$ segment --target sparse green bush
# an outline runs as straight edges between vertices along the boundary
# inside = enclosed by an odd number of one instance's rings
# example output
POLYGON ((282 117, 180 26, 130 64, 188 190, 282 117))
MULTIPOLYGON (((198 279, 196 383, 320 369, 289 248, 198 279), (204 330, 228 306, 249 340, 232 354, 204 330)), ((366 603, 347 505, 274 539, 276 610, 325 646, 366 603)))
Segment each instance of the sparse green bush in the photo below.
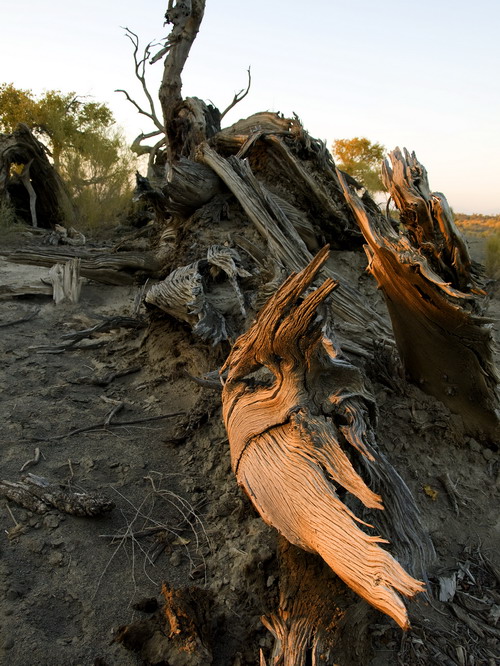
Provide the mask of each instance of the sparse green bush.
POLYGON ((119 218, 124 216, 130 204, 133 186, 132 180, 135 164, 135 157, 128 148, 124 140, 118 132, 108 136, 108 140, 105 144, 97 138, 94 146, 89 146, 85 154, 75 150, 67 150, 61 163, 61 172, 78 213, 78 226, 87 231, 97 230, 98 228, 113 226, 119 218))
POLYGON ((495 279, 500 278, 500 231, 487 238, 485 248, 485 266, 487 275, 495 279))
POLYGON ((0 229, 2 229, 2 233, 9 230, 13 229, 14 226, 20 222, 19 218, 17 217, 13 206, 3 197, 0 201, 0 229))
POLYGON ((19 122, 26 123, 36 137, 44 143, 55 167, 64 181, 76 213, 78 224, 84 231, 97 230, 100 226, 109 227, 124 215, 131 198, 133 174, 135 170, 135 157, 127 147, 125 139, 115 128, 113 114, 106 105, 81 98, 73 92, 48 91, 38 97, 30 90, 16 89, 13 84, 0 84, 0 132, 12 132, 19 122))

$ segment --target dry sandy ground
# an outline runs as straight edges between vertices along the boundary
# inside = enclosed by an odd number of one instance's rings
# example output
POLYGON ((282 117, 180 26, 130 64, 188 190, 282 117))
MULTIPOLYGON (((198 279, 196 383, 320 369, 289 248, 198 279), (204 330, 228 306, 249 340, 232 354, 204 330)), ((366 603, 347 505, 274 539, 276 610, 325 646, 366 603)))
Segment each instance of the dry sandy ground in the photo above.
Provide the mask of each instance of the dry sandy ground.
MULTIPOLYGON (((62 335, 100 323, 99 316, 132 315, 137 289, 86 283, 79 305, 55 305, 46 298, 0 300, 0 323, 9 323, 37 310, 32 319, 0 328, 1 359, 1 479, 19 480, 21 467, 40 449, 39 463, 25 470, 76 491, 101 492, 116 504, 116 509, 100 518, 73 517, 55 510, 39 515, 7 501, 0 501, 0 662, 14 666, 129 665, 143 662, 112 640, 118 627, 147 615, 133 606, 145 598, 158 597, 161 581, 207 587, 214 596, 214 665, 257 664, 259 646, 267 648, 271 639, 260 621, 263 602, 271 605, 277 594, 274 533, 257 516, 231 477, 227 441, 220 419, 218 395, 191 382, 183 373, 208 371, 206 350, 179 325, 159 320, 152 329, 117 329, 97 335, 61 352, 62 335), (108 428, 102 425, 115 406, 122 405, 108 428), (110 373, 130 369, 135 371, 107 382, 110 373), (179 416, 148 422, 143 419, 179 412, 179 416), (97 429, 71 434, 74 430, 94 425, 97 429), (119 427, 119 421, 140 421, 119 427)), ((430 577, 437 590, 439 575, 455 575, 461 593, 470 589, 493 614, 500 608, 499 581, 494 582, 500 541, 499 453, 460 436, 456 418, 415 388, 404 395, 381 383, 374 384, 380 410, 379 438, 389 457, 415 494, 439 556, 430 577), (456 494, 453 498, 444 485, 446 474, 456 494)), ((499 643, 494 633, 481 637, 455 619, 456 639, 465 651, 446 661, 424 654, 424 628, 430 636, 437 615, 429 614, 428 625, 401 642, 401 635, 387 618, 377 614, 374 633, 377 665, 402 663, 442 663, 478 666, 500 663, 490 656, 467 661, 474 640, 494 655, 499 643)), ((0 284, 24 285, 38 281, 47 270, 0 262, 0 284)), ((437 613, 451 614, 437 600, 437 613)), ((367 279, 360 269, 360 283, 367 279)))

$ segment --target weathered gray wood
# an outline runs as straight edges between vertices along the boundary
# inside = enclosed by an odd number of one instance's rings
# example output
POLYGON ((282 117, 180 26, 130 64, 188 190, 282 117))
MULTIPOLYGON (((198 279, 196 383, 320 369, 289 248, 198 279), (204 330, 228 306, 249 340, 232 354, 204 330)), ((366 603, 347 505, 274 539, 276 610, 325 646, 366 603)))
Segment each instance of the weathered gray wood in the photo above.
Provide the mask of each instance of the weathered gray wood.
POLYGON ((167 176, 167 181, 163 189, 168 199, 168 207, 171 212, 188 215, 208 202, 220 191, 220 180, 212 170, 204 165, 183 157, 172 166, 167 176))
POLYGON ((205 0, 171 0, 166 13, 166 21, 173 26, 161 53, 165 56, 163 76, 159 91, 159 97, 163 115, 166 138, 167 164, 169 168, 182 156, 190 157, 197 144, 209 137, 219 128, 219 112, 197 98, 189 98, 183 99, 181 74, 204 15, 205 0))
POLYGON ((58 263, 65 262, 77 257, 81 259, 80 268, 81 276, 106 284, 119 285, 133 284, 149 277, 160 277, 162 272, 163 264, 158 253, 150 252, 93 253, 87 250, 77 247, 69 248, 62 249, 56 248, 49 249, 37 248, 18 250, 5 255, 8 261, 15 263, 50 267, 58 263))
POLYGON ((163 281, 151 286, 145 297, 146 302, 159 308, 177 319, 191 324, 194 333, 215 345, 230 337, 230 327, 227 321, 227 316, 240 314, 241 319, 246 317, 244 298, 238 283, 238 278, 250 277, 250 273, 239 266, 240 257, 235 249, 215 245, 208 248, 206 258, 176 269, 163 281), (225 275, 226 281, 214 280, 221 272, 225 275))
MULTIPOLYGON (((206 144, 202 144, 197 150, 197 159, 211 167, 236 197, 248 217, 267 243, 270 252, 278 264, 282 263, 287 272, 301 270, 312 260, 312 255, 275 197, 256 179, 247 162, 234 157, 223 158, 206 144)), ((332 296, 329 306, 340 325, 339 335, 342 336, 342 322, 349 326, 349 341, 352 352, 372 349, 374 338, 391 339, 391 334, 383 319, 360 296, 358 292, 340 280, 340 286, 332 296)), ((322 273, 338 280, 333 270, 325 267, 322 273)))
POLYGON ((46 281, 53 285, 53 299, 56 305, 60 303, 67 302, 75 304, 79 301, 82 283, 80 276, 80 271, 81 259, 74 258, 63 264, 59 263, 51 267, 46 281))
POLYGON ((64 489, 42 477, 29 474, 16 483, 0 479, 0 495, 31 511, 42 514, 52 509, 57 509, 62 512, 78 516, 94 517, 110 511, 115 507, 114 503, 99 494, 83 492, 78 492, 68 489, 64 489))

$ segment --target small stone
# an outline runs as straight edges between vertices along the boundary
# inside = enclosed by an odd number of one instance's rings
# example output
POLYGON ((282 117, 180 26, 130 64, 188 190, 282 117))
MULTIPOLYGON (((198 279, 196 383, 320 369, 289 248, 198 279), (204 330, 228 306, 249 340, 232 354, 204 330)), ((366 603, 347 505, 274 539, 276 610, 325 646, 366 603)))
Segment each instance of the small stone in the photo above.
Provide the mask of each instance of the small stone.
POLYGON ((468 442, 469 447, 472 451, 479 452, 480 452, 482 447, 481 446, 477 441, 472 438, 470 438, 468 442))
POLYGON ((169 561, 171 565, 172 566, 176 567, 180 565, 182 560, 182 557, 180 552, 176 550, 172 554, 169 560, 169 561))
POLYGON ((40 554, 42 551, 44 547, 44 543, 41 541, 37 537, 35 538, 25 539, 25 544, 29 550, 33 553, 40 554))
POLYGON ((20 593, 17 589, 13 588, 11 588, 6 592, 5 597, 7 600, 12 601, 16 600, 20 595, 20 593))
POLYGON ((271 575, 270 575, 267 580, 266 584, 268 588, 272 586, 274 583, 276 579, 275 580, 275 576, 271 575))
POLYGON ((62 553, 58 551, 53 551, 48 557, 48 561, 50 565, 55 566, 61 566, 61 565, 63 561, 64 557, 62 553))
POLYGON ((43 522, 44 526, 51 528, 57 528, 59 525, 60 520, 58 515, 56 514, 50 513, 43 518, 43 522))
POLYGON ((492 450, 488 448, 484 448, 482 452, 483 457, 488 461, 493 459, 494 455, 494 454, 492 450))
POLYGON ((114 469, 118 467, 119 467, 120 463, 118 462, 112 462, 114 463, 110 463, 109 466, 110 469, 114 469))
POLYGON ((9 650, 13 648, 15 643, 14 644, 14 640, 11 638, 9 638, 5 640, 3 644, 3 649, 5 650, 9 650))

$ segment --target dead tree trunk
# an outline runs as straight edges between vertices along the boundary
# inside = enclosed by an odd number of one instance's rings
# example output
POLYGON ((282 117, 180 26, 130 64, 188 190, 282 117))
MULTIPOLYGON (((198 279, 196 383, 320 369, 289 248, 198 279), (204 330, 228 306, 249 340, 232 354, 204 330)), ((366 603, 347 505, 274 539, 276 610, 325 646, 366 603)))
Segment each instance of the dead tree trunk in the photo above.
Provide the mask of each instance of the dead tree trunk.
MULTIPOLYGON (((369 421, 370 399, 358 370, 339 357, 339 353, 315 311, 338 284, 330 278, 301 300, 302 294, 310 285, 329 255, 324 249, 300 274, 290 276, 264 307, 252 327, 237 340, 221 372, 228 371, 223 391, 223 413, 231 449, 232 466, 238 480, 265 521, 276 528, 292 543, 310 552, 318 553, 345 583, 370 603, 392 617, 405 629, 408 625, 406 609, 398 593, 411 597, 423 589, 423 584, 411 577, 390 554, 378 545, 384 539, 366 534, 359 525, 365 524, 345 505, 345 494, 356 497, 366 508, 383 510, 383 498, 369 488, 351 461, 352 457, 373 472, 389 465, 377 451, 369 421)), ((400 511, 404 514, 409 494, 400 478, 393 474, 391 481, 400 484, 400 511)))
POLYGON ((260 619, 274 637, 273 650, 267 658, 261 652, 261 664, 271 666, 305 666, 309 664, 342 664, 342 666, 357 666, 370 662, 370 647, 368 628, 375 614, 369 605, 356 597, 327 566, 320 558, 292 545, 281 536, 278 543, 279 581, 280 592, 278 606, 273 613, 260 619))
POLYGON ((165 17, 167 22, 173 26, 164 49, 166 56, 164 64, 164 72, 159 92, 159 98, 162 109, 167 140, 167 166, 170 166, 182 156, 190 157, 197 145, 220 129, 220 113, 214 107, 208 106, 198 98, 183 98, 181 94, 182 86, 181 74, 193 43, 198 33, 205 9, 205 0, 185 0, 181 2, 170 2, 165 17))
MULTIPOLYGON (((427 324, 427 300, 438 312, 445 293, 450 301, 442 319, 460 327, 471 355, 476 340, 479 357, 487 359, 483 322, 471 306, 467 325, 459 304, 474 301, 474 287, 468 287, 470 263, 444 209, 430 208, 424 191, 417 210, 431 210, 434 217, 412 226, 407 239, 398 237, 367 194, 359 200, 336 171, 326 147, 306 133, 297 117, 287 119, 272 113, 260 113, 220 131, 218 112, 194 98, 181 98, 181 73, 203 17, 205 1, 170 2, 166 20, 174 27, 160 55, 167 55, 160 95, 166 132, 165 179, 161 186, 162 218, 165 224, 167 278, 149 289, 145 300, 191 328, 194 334, 215 344, 233 343, 223 370, 223 412, 235 475, 263 519, 283 536, 280 552, 280 601, 265 622, 276 638, 270 663, 288 666, 319 662, 334 663, 339 632, 355 617, 337 603, 348 588, 407 628, 408 618, 404 600, 424 589, 420 582, 431 547, 408 489, 378 448, 375 435, 375 403, 362 370, 342 355, 341 348, 362 366, 381 342, 395 351, 388 320, 376 310, 354 282, 337 278, 334 253, 323 250, 313 259, 319 248, 329 243, 334 250, 360 250, 364 235, 370 246, 371 268, 385 293, 401 355, 410 376, 429 346, 449 364, 457 364, 457 354, 446 351, 446 330, 440 319, 427 324), (314 291, 309 288, 321 269, 323 281, 314 291), (437 238, 434 251, 425 245, 437 238), (391 541, 391 553, 380 545, 391 541), (421 251, 409 242, 424 243, 421 251)), ((430 368, 424 389, 435 382, 438 370, 430 368)), ((471 369, 471 359, 459 366, 462 373, 471 369)), ((405 201, 404 186, 399 184, 399 198, 405 201)), ((366 663, 364 653, 353 663, 366 663)), ((485 411, 491 420, 493 403, 485 411)), ((486 360, 484 372, 493 374, 486 360)), ((480 415, 469 420, 477 425, 480 415)))
POLYGON ((20 124, 12 134, 0 134, 0 199, 5 199, 10 202, 19 218, 23 219, 33 226, 51 229, 57 224, 68 226, 74 223, 75 215, 74 209, 62 179, 49 161, 43 146, 33 135, 26 125, 20 124), (12 167, 22 167, 22 172, 17 168, 12 167))
POLYGON ((385 183, 400 212, 400 221, 404 229, 402 234, 396 233, 389 221, 381 215, 369 214, 356 195, 344 182, 344 193, 358 221, 368 245, 369 269, 384 292, 399 352, 409 378, 423 390, 439 399, 454 412, 461 415, 471 435, 498 442, 500 405, 497 388, 498 379, 494 364, 491 320, 483 316, 486 307, 487 297, 473 269, 466 246, 453 222, 453 217, 443 194, 430 192, 425 169, 413 155, 396 150, 390 155, 392 168, 386 163, 383 174, 385 183))

